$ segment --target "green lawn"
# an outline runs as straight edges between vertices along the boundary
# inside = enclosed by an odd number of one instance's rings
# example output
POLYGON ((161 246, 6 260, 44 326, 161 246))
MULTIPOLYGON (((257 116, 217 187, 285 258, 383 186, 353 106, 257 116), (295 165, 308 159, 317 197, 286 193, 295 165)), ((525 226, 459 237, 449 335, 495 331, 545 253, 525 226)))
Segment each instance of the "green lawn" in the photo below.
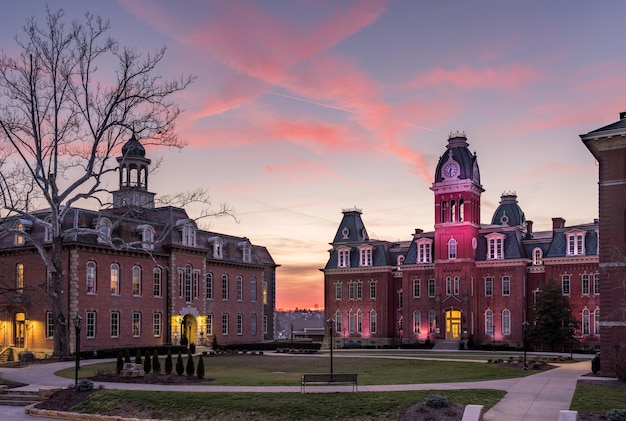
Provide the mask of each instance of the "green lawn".
POLYGON ((203 420, 219 415, 224 419, 241 419, 252 420, 259 419, 292 420, 345 420, 349 419, 370 420, 397 420, 400 413, 413 404, 425 400, 434 393, 444 394, 451 402, 481 404, 490 409, 506 392, 493 390, 427 391, 393 392, 323 393, 233 393, 159 392, 107 390, 97 392, 73 409, 79 412, 112 415, 129 415, 128 408, 135 408, 140 412, 131 414, 142 418, 203 420))
POLYGON ((617 387, 606 385, 586 384, 578 384, 573 397, 570 409, 583 413, 589 413, 604 414, 611 409, 626 409, 626 387, 617 387))
MULTIPOLYGON (((533 370, 524 371, 517 368, 502 367, 492 364, 469 362, 413 360, 408 359, 362 358, 351 358, 339 357, 334 359, 334 372, 339 373, 358 373, 358 383, 363 385, 386 384, 442 383, 464 381, 479 381, 519 377, 537 373, 533 370)), ((325 356, 282 356, 240 355, 232 356, 204 357, 205 384, 235 386, 239 385, 256 386, 290 385, 298 387, 302 373, 329 372, 329 359, 325 356)), ((79 373, 79 377, 90 377, 99 372, 115 372, 115 362, 83 365, 79 373)), ((69 368, 56 373, 68 378, 74 378, 74 368, 69 368)), ((164 368, 164 358, 160 365, 164 368)))

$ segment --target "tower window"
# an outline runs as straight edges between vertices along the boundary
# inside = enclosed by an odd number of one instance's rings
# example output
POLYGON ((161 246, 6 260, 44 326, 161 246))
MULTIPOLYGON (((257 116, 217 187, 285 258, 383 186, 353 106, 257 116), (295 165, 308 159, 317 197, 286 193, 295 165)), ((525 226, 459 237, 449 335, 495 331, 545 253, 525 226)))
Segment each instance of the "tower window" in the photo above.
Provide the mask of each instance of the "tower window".
POLYGON ((453 238, 451 238, 448 242, 448 258, 451 259, 456 259, 457 255, 457 241, 453 238))

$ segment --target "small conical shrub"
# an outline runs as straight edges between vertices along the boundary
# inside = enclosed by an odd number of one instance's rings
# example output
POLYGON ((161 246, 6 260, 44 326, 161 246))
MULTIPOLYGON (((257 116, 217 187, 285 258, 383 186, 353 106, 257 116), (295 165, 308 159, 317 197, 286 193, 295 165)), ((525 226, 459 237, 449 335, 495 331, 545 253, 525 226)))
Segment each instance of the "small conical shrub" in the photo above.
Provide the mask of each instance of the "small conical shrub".
POLYGON ((198 365, 197 366, 196 375, 198 379, 203 379, 205 374, 205 372, 203 360, 202 355, 199 355, 198 365))
POLYGON ((161 368, 158 353, 156 349, 153 351, 152 360, 152 367, 153 371, 155 374, 159 374, 161 370, 161 368))
POLYGON ((118 376, 123 368, 124 363, 124 359, 122 351, 120 350, 117 357, 116 368, 116 374, 117 372, 118 376))
POLYGON ((142 359, 141 354, 139 349, 137 349, 135 359, 135 363, 139 365, 142 365, 142 359))
POLYGON ((143 362, 144 371, 147 375, 148 374, 152 371, 152 361, 150 353, 148 350, 146 350, 144 358, 144 364, 143 362))
POLYGON ((172 373, 173 369, 173 365, 171 351, 169 349, 166 357, 165 364, 164 370, 165 368, 165 374, 169 375, 172 373))
POLYGON ((126 349, 124 358, 124 362, 127 363, 131 363, 131 358, 130 353, 128 349, 126 349))
POLYGON ((186 368, 186 373, 189 377, 193 376, 195 371, 195 367, 192 354, 189 352, 188 354, 186 368))
POLYGON ((183 375, 185 368, 183 362, 182 356, 180 351, 179 351, 176 364, 176 373, 179 375, 183 375))

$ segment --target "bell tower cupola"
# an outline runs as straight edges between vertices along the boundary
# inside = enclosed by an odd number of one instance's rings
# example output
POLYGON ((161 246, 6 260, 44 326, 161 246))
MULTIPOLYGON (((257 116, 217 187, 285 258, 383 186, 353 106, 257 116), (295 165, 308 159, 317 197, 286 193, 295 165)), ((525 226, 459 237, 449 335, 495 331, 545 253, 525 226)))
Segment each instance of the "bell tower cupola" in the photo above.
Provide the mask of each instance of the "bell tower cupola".
POLYGON ((133 132, 132 137, 126 142, 122 148, 122 155, 116 158, 119 165, 119 189, 113 192, 113 206, 117 208, 128 207, 154 208, 154 198, 155 194, 148 191, 148 183, 149 167, 151 160, 145 157, 145 150, 133 132))

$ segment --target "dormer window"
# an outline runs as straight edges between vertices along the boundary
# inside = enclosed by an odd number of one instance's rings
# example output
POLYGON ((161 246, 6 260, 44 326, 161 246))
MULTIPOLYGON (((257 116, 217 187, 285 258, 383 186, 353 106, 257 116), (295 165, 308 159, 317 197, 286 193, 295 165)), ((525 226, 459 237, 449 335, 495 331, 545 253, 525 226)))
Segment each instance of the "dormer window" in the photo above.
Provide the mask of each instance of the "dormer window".
POLYGON ((242 256, 243 262, 248 263, 251 261, 251 248, 250 243, 246 241, 243 241, 238 243, 238 247, 242 252, 242 256))
POLYGON ((487 249, 487 259, 489 260, 504 259, 504 240, 506 236, 500 233, 491 233, 486 236, 488 248, 487 249))
POLYGON ((578 230, 566 232, 567 240, 567 256, 584 255, 585 253, 585 232, 578 230))
POLYGON ((24 245, 26 241, 25 237, 24 232, 29 231, 32 226, 32 221, 24 219, 19 219, 15 225, 16 234, 15 235, 15 245, 19 246, 24 245))
POLYGON ((181 241, 182 245, 190 247, 195 247, 196 243, 196 227, 192 220, 187 219, 185 220, 179 220, 176 222, 176 226, 181 232, 181 241))
POLYGON ((222 259, 223 257, 223 241, 220 237, 214 236, 208 239, 209 244, 212 244, 213 248, 212 258, 216 259, 222 259))
POLYGON ((373 247, 369 245, 359 246, 360 260, 359 266, 372 266, 372 261, 373 247))
POLYGON ((154 250, 154 229, 149 225, 142 224, 142 225, 137 226, 137 231, 141 233, 142 239, 142 248, 145 250, 154 250))
POLYGON ((98 242, 104 243, 108 243, 111 239, 112 225, 111 221, 106 218, 101 218, 98 222, 97 228, 98 236, 98 242))
POLYGON ((538 248, 533 249, 532 255, 533 257, 533 263, 531 263, 535 266, 542 265, 543 253, 542 249, 537 247, 538 248))
POLYGON ((403 265, 404 261, 405 261, 405 257, 402 255, 401 255, 397 257, 397 266, 399 266, 403 265))
POLYGON ((432 263, 432 244, 433 240, 426 238, 422 238, 416 241, 417 245, 417 263, 432 263))
POLYGON ((44 231, 44 242, 52 242, 53 232, 51 224, 51 219, 52 218, 49 217, 45 218, 44 231))
POLYGON ((345 268, 350 267, 350 248, 346 247, 338 249, 338 267, 341 268, 345 268))

